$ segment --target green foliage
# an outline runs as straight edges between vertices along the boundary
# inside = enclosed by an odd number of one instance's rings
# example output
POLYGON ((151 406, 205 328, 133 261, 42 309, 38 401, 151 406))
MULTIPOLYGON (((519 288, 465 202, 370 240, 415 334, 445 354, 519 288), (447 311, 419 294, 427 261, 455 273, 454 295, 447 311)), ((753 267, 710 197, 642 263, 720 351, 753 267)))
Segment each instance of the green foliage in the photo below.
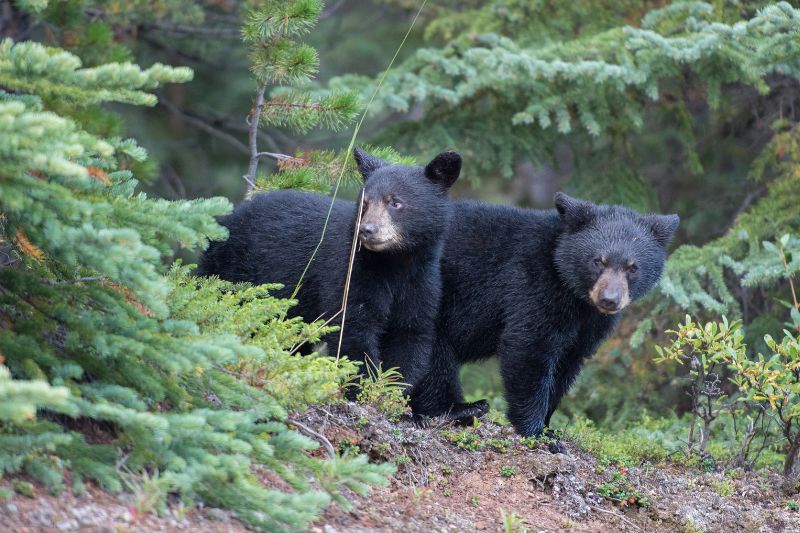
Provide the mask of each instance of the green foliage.
POLYGON ((15 492, 21 495, 25 496, 29 498, 34 498, 36 495, 34 487, 31 483, 23 480, 16 479, 12 481, 12 486, 15 492))
POLYGON ((331 358, 315 354, 302 356, 293 352, 302 344, 318 342, 322 336, 337 328, 325 326, 320 322, 306 323, 299 318, 284 318, 296 301, 272 297, 269 293, 280 285, 252 286, 248 284, 237 284, 213 278, 197 278, 190 275, 189 268, 175 265, 167 275, 174 289, 170 297, 173 317, 197 323, 207 334, 235 334, 245 345, 259 348, 250 355, 244 355, 224 367, 233 375, 264 391, 286 409, 294 409, 309 404, 327 401, 336 396, 341 386, 356 370, 355 364, 344 358, 338 362, 331 358))
POLYGON ((648 421, 644 420, 630 428, 619 430, 609 434, 597 429, 594 423, 589 420, 580 419, 573 422, 565 431, 567 438, 574 440, 581 449, 594 455, 602 465, 634 466, 647 462, 659 463, 663 461, 669 456, 671 451, 664 446, 663 427, 651 428, 648 421))
MULTIPOLYGON (((269 176, 260 176, 256 182, 257 190, 264 191, 290 188, 313 192, 329 193, 332 187, 341 177, 344 184, 360 184, 363 179, 351 154, 342 151, 322 150, 316 150, 305 152, 297 152, 293 158, 282 163, 279 167, 279 171, 269 176)), ((372 154, 392 164, 415 165, 416 161, 412 157, 400 155, 395 149, 367 145, 362 148, 372 154)))
POLYGON ((673 334, 675 338, 671 345, 665 347, 655 346, 659 356, 653 360, 657 363, 672 362, 689 365, 688 379, 690 384, 688 393, 692 401, 692 422, 689 429, 688 442, 690 448, 697 445, 701 454, 705 452, 711 433, 711 425, 719 415, 725 394, 721 386, 720 368, 732 360, 746 357, 741 324, 735 321, 729 324, 725 316, 721 323, 711 322, 702 327, 696 325, 687 314, 684 323, 679 325, 678 330, 668 330, 667 334, 673 334), (697 427, 698 421, 702 421, 702 428, 697 427))
MULTIPOLYGON (((783 338, 779 343, 770 336, 764 338, 771 353, 764 355, 760 353, 756 360, 740 357, 731 358, 730 365, 735 374, 731 379, 739 388, 743 396, 742 401, 752 401, 758 403, 777 420, 785 440, 785 451, 784 474, 788 476, 800 477, 800 340, 797 335, 785 330, 783 338)), ((794 323, 796 329, 800 326, 800 319, 794 323)))
MULTIPOLYGON (((654 307, 652 316, 665 311, 673 301, 682 308, 694 312, 701 310, 719 314, 727 313, 737 315, 741 314, 741 305, 730 288, 762 287, 772 285, 782 277, 786 277, 786 271, 776 259, 780 256, 779 245, 774 244, 762 246, 762 243, 776 240, 787 232, 800 232, 800 213, 797 209, 796 192, 800 186, 800 128, 781 121, 774 126, 777 132, 754 162, 751 172, 752 179, 767 186, 766 194, 735 221, 735 225, 723 236, 700 247, 685 245, 676 250, 671 256, 658 290, 663 298, 654 307)), ((652 325, 652 321, 644 321, 639 329, 646 329, 652 325)), ((785 244, 796 248, 796 239, 785 244)), ((794 272, 797 267, 795 262, 789 271, 794 272)))
POLYGON ((292 353, 296 346, 330 331, 320 325, 282 319, 293 302, 271 297, 272 286, 257 287, 193 278, 185 267, 166 268, 177 248, 197 248, 209 238, 224 238, 225 232, 212 218, 230 211, 230 203, 220 198, 186 201, 151 199, 139 192, 129 162, 146 160, 147 153, 133 141, 90 133, 81 121, 80 109, 108 101, 152 105, 156 99, 149 91, 164 83, 189 81, 191 70, 157 65, 145 70, 127 63, 110 63, 83 69, 77 56, 63 50, 5 40, 0 47, 0 118, 0 346, 0 473, 24 472, 56 493, 64 489, 64 470, 68 468, 76 494, 90 478, 109 490, 132 489, 136 506, 145 512, 162 506, 168 493, 231 509, 254 528, 273 531, 302 529, 331 500, 345 504, 342 489, 363 493, 372 484, 383 483, 392 465, 369 465, 365 456, 318 459, 308 453, 319 445, 287 427, 287 409, 337 398, 339 385, 353 372, 353 365, 316 356, 304 359, 292 353), (265 487, 252 473, 256 466, 272 471, 294 490, 290 492, 265 487))
POLYGON ((515 476, 517 472, 515 467, 511 465, 503 465, 505 466, 501 466, 499 472, 500 476, 505 477, 510 477, 515 476))
POLYGON ((727 479, 722 479, 718 480, 712 480, 712 487, 714 491, 718 494, 723 497, 728 497, 733 495, 735 491, 735 488, 731 480, 727 479))
POLYGON ((482 438, 472 427, 460 430, 446 430, 441 433, 448 441, 461 449, 471 452, 490 450, 499 453, 507 453, 512 444, 509 439, 487 438, 482 438))
POLYGON ((601 485, 598 490, 599 495, 616 503, 621 507, 632 506, 644 507, 645 508, 649 507, 649 501, 633 488, 630 481, 625 475, 627 471, 624 467, 613 472, 611 480, 601 485))
MULTIPOLYGON (((581 2, 560 9, 546 18, 548 29, 540 32, 528 13, 536 8, 517 1, 505 1, 457 14, 445 13, 429 26, 452 39, 443 47, 421 49, 390 74, 376 110, 404 111, 422 103, 428 120, 402 123, 387 133, 386 137, 400 136, 417 147, 446 143, 474 154, 473 163, 484 170, 510 175, 519 155, 540 161, 549 159, 548 150, 560 136, 582 130, 590 136, 581 140, 591 147, 592 139, 608 134, 615 150, 627 152, 621 135, 633 135, 643 127, 649 103, 671 91, 670 82, 684 79, 686 68, 707 90, 706 97, 714 108, 720 105, 722 86, 736 81, 766 92, 766 77, 777 71, 791 75, 799 73, 795 58, 798 12, 786 2, 767 7, 749 19, 733 25, 720 21, 711 6, 695 4, 693 9, 651 10, 638 27, 627 26, 622 15, 642 16, 629 3, 620 10, 617 3, 604 2, 598 7, 581 2), (573 39, 577 15, 592 22, 578 26, 581 33, 573 39), (446 124, 429 124, 446 115, 446 124)), ((369 94, 376 81, 351 75, 331 82, 334 87, 360 87, 369 94)))
POLYGON ((146 91, 164 83, 185 82, 192 79, 192 71, 185 67, 171 67, 157 63, 145 70, 129 63, 103 65, 91 68, 81 68, 81 60, 76 56, 61 49, 45 47, 35 42, 13 43, 12 39, 4 39, 0 44, 0 85, 12 91, 35 95, 45 100, 67 101, 71 104, 84 106, 102 102, 113 101, 141 105, 155 105, 156 97, 146 91))
POLYGON ((348 386, 360 388, 357 395, 357 400, 362 403, 372 405, 393 422, 397 422, 409 409, 408 398, 404 393, 408 387, 397 368, 391 368, 383 370, 380 364, 376 367, 367 360, 367 375, 363 377, 354 377, 348 386))
POLYGON ((352 91, 333 91, 316 94, 308 89, 308 83, 317 72, 319 64, 317 51, 308 44, 296 42, 293 38, 305 35, 315 26, 322 10, 322 2, 318 0, 295 0, 287 1, 269 0, 250 10, 246 16, 242 30, 243 40, 249 45, 251 70, 259 86, 286 84, 294 89, 284 88, 273 92, 270 98, 263 102, 257 119, 260 124, 287 127, 301 133, 319 125, 332 129, 338 129, 349 123, 355 115, 358 104, 358 96, 352 91))
MULTIPOLYGON (((784 440, 784 475, 796 477, 800 446, 800 432, 798 428, 800 416, 800 344, 796 335, 785 329, 782 341, 778 342, 768 335, 764 339, 770 353, 766 355, 760 353, 754 358, 749 357, 742 342, 741 325, 736 322, 729 324, 724 317, 722 323, 711 322, 701 326, 695 324, 688 315, 685 322, 672 332, 676 338, 669 347, 657 348, 659 355, 655 362, 675 361, 683 364, 689 362, 690 395, 693 403, 688 443, 691 450, 697 443, 700 454, 704 454, 712 436, 712 425, 724 409, 729 409, 736 415, 747 417, 748 422, 739 451, 740 460, 746 461, 754 438, 771 439, 775 436, 758 421, 764 417, 775 421, 784 440), (729 405, 723 405, 722 377, 735 384, 740 394, 729 405), (698 419, 704 422, 698 436, 696 432, 698 419)), ((781 241, 785 247, 791 240, 787 237, 781 241)), ((791 325, 797 330, 800 321, 794 321, 791 325)), ((774 247, 778 253, 785 248, 774 247)))
POLYGON ((527 527, 526 529, 527 522, 524 518, 514 512, 507 512, 501 508, 500 511, 500 518, 503 525, 503 529, 505 533, 523 533, 527 532, 527 527))

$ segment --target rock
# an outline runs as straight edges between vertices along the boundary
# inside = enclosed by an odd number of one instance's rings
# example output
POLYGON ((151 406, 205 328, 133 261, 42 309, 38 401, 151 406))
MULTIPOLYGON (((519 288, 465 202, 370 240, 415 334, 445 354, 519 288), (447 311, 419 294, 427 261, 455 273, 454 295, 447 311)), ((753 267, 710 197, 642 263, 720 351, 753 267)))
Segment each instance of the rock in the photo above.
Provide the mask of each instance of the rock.
POLYGON ((12 503, 9 503, 4 506, 4 512, 7 514, 13 514, 17 513, 19 509, 18 509, 17 505, 16 505, 12 503))
POLYGON ((221 509, 215 508, 210 508, 205 512, 209 519, 221 522, 229 522, 229 517, 227 513, 221 509))
POLYGON ((572 466, 570 458, 563 454, 548 454, 535 456, 535 460, 530 463, 532 478, 538 482, 544 484, 549 483, 556 474, 568 472, 572 472, 572 466))
POLYGON ((323 526, 323 533, 338 533, 338 530, 337 530, 332 526, 328 524, 327 524, 323 526))
POLYGON ((76 530, 79 528, 79 524, 77 520, 71 519, 62 520, 56 524, 57 529, 64 531, 76 530))

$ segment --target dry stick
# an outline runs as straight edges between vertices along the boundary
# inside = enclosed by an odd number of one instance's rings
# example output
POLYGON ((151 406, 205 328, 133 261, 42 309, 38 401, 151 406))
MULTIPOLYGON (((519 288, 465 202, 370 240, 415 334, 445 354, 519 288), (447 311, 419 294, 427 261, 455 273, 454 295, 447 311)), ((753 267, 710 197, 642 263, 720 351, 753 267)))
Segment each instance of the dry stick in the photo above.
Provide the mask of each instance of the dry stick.
MULTIPOLYGON (((382 74, 353 132, 338 176, 329 207, 324 223, 320 239, 312 253, 290 297, 294 299, 309 268, 322 244, 326 234, 330 218, 337 195, 345 173, 347 162, 353 149, 357 135, 366 117, 367 113, 407 39, 414 27, 418 18, 426 4, 427 0, 423 1, 389 64, 382 74)), ((340 339, 337 351, 337 363, 339 359, 342 338, 345 325, 343 318, 340 330, 340 339)), ((346 284, 348 288, 352 267, 352 252, 351 259, 348 269, 346 284)), ((343 297, 343 307, 338 311, 344 314, 346 302, 346 293, 343 297)), ((354 248, 357 240, 357 230, 357 224, 352 247, 354 248)))
MULTIPOLYGON (((364 198, 365 192, 363 188, 359 199, 358 211, 354 226, 354 233, 352 242, 347 273, 345 283, 341 309, 342 313, 342 317, 339 337, 336 355, 336 361, 339 361, 345 326, 346 313, 353 266, 358 240, 359 228, 362 216, 364 198)), ((370 354, 365 354, 368 358, 370 354)))
POLYGON ((256 155, 257 158, 264 157, 268 157, 280 161, 289 161, 293 163, 302 163, 301 159, 296 157, 284 154, 268 152, 258 152, 256 155))
POLYGON ((297 421, 292 419, 288 419, 287 422, 297 427, 303 432, 313 437, 317 438, 326 449, 332 459, 336 457, 336 454, 334 448, 329 440, 323 435, 319 433, 305 425, 297 421))
POLYGON ((267 86, 265 82, 260 85, 256 97, 255 105, 251 113, 249 127, 249 144, 250 160, 247 172, 243 177, 247 184, 247 193, 251 192, 255 187, 255 178, 259 160, 259 154, 257 144, 257 134, 260 120, 260 116, 263 105, 265 91, 267 86))
POLYGON ((609 510, 603 509, 597 506, 589 506, 594 510, 613 515, 617 517, 637 530, 641 532, 641 528, 620 514, 609 510))

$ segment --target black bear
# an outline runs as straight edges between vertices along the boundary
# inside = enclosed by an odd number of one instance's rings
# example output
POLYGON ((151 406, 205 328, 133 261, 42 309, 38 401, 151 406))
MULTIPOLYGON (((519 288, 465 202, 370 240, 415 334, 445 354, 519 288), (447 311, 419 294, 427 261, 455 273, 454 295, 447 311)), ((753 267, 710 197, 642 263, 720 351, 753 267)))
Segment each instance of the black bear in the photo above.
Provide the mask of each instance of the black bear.
MULTIPOLYGON (((354 259, 341 354, 363 362, 368 357, 372 364, 399 368, 407 383, 414 385, 425 374, 430 356, 435 320, 441 293, 440 258, 452 208, 446 193, 461 171, 461 156, 451 151, 441 153, 425 167, 392 165, 357 148, 353 154, 364 180, 362 216, 359 227, 359 248, 354 259)), ((290 297, 299 281, 298 304, 290 312, 309 321, 333 317, 340 310, 359 206, 351 201, 336 200, 332 208, 325 236, 309 266, 309 261, 319 243, 331 201, 329 197, 316 194, 286 190, 257 194, 219 221, 230 230, 227 241, 212 242, 201 259, 198 272, 203 275, 216 275, 225 280, 284 284, 277 296, 290 297)), ((333 333, 326 340, 331 354, 337 352, 339 333, 333 333)), ((341 324, 340 315, 332 323, 341 324)))
POLYGON ((488 408, 487 402, 464 403, 457 372, 458 365, 495 355, 499 357, 510 421, 522 436, 540 435, 578 373, 583 362, 613 330, 625 305, 647 293, 657 283, 664 265, 668 244, 680 221, 677 215, 643 215, 621 206, 597 205, 556 193, 554 210, 531 210, 467 201, 456 202, 442 260, 442 297, 430 370, 411 398, 416 414, 435 416, 446 414, 454 420, 483 415, 488 408))

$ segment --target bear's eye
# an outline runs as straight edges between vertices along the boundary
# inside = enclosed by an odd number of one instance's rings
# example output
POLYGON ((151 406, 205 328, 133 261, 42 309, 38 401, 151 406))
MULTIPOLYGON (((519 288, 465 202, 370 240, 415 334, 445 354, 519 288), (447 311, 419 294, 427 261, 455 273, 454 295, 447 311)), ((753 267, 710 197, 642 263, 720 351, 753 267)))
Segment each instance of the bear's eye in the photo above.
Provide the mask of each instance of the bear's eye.
POLYGON ((403 206, 402 202, 398 199, 393 197, 387 198, 387 202, 391 208, 395 209, 399 209, 403 206))
POLYGON ((596 257, 593 261, 594 265, 599 268, 607 266, 607 262, 605 258, 601 256, 602 257, 596 257))
POLYGON ((630 263, 627 267, 627 269, 628 273, 633 274, 635 274, 638 270, 638 266, 634 263, 630 263))

